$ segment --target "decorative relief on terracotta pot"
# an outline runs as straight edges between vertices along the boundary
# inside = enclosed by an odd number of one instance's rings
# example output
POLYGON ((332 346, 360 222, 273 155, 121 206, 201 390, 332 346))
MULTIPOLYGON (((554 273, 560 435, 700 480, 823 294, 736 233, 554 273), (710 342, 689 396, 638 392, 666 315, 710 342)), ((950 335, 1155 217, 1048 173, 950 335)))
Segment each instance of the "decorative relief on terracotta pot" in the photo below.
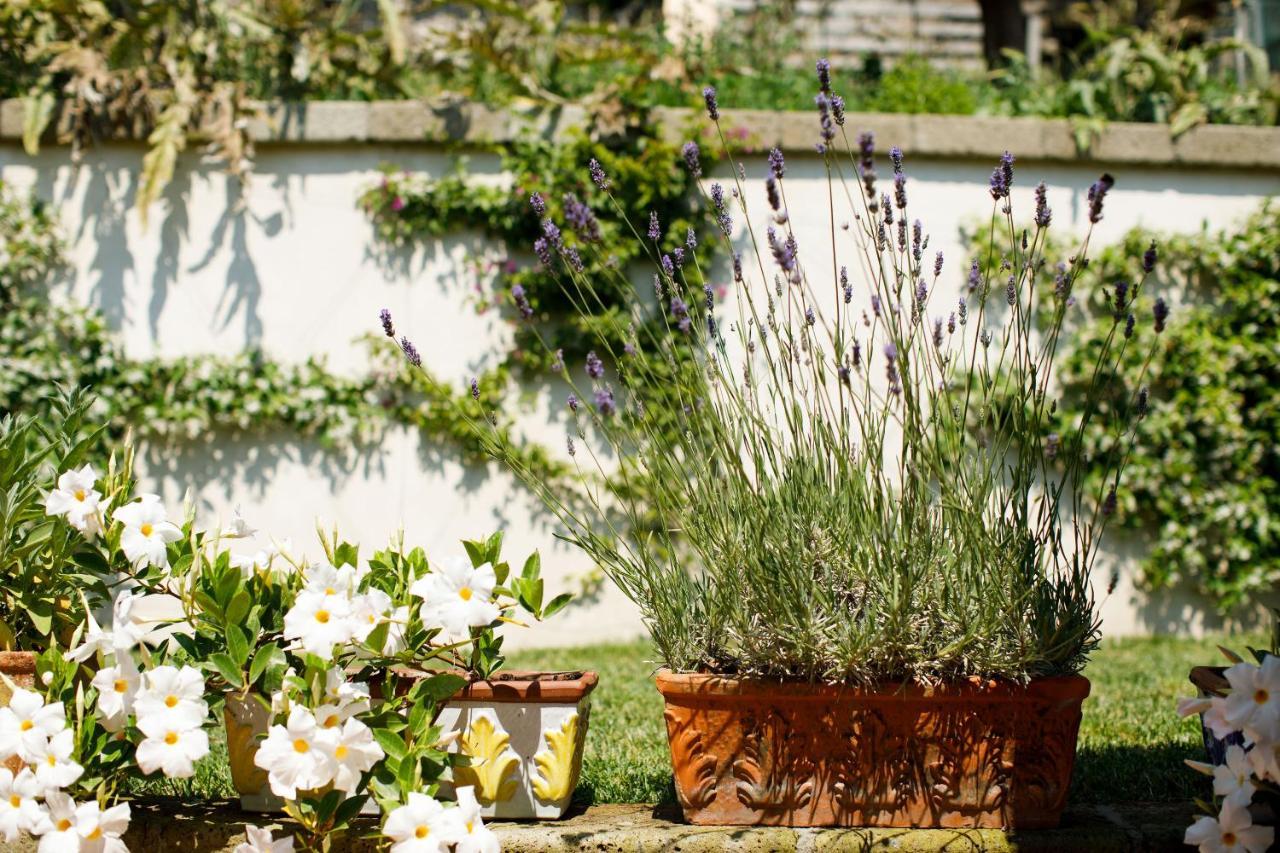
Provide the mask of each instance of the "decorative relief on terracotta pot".
POLYGON ((920 789, 923 761, 918 742, 901 727, 891 725, 880 709, 855 712, 843 727, 834 719, 829 720, 831 732, 842 732, 839 741, 839 754, 833 755, 833 777, 832 796, 836 812, 852 816, 865 814, 870 821, 881 815, 892 815, 907 807, 914 793, 920 789))
POLYGON ((575 712, 566 717, 559 730, 549 729, 542 733, 548 748, 535 754, 533 760, 537 769, 533 775, 532 786, 535 794, 542 802, 555 803, 561 802, 572 794, 580 769, 585 726, 579 726, 579 715, 575 712))
POLYGON ((806 735, 809 727, 793 725, 785 713, 777 709, 769 709, 763 716, 750 719, 743 738, 743 756, 732 764, 739 801, 750 808, 765 811, 793 811, 807 806, 812 798, 814 787, 814 746, 806 735))
POLYGON ((702 808, 710 804, 715 797, 716 787, 716 758, 707 752, 698 723, 693 713, 685 709, 668 706, 664 713, 667 724, 672 753, 679 758, 673 762, 675 785, 682 806, 688 808, 702 808))
POLYGON ((1006 712, 994 707, 986 707, 981 714, 958 714, 954 710, 940 708, 933 711, 932 718, 936 728, 933 740, 936 745, 936 751, 927 767, 930 800, 937 813, 994 814, 1003 812, 1012 782, 1013 764, 1006 755, 1006 744, 1015 731, 1014 722, 1006 712))
POLYGON ((1018 735, 1018 750, 1015 763, 1017 802, 1018 807, 1049 811, 1064 809, 1069 787, 1069 777, 1064 778, 1059 768, 1073 765, 1076 739, 1081 717, 1079 708, 1066 708, 1044 705, 1035 707, 1023 722, 1018 735), (1034 748, 1020 748, 1025 744, 1034 748))
POLYGON ((490 805, 496 802, 508 800, 515 794, 518 785, 517 772, 520 758, 509 748, 510 735, 486 715, 477 715, 460 740, 460 751, 472 760, 469 766, 455 768, 453 772, 456 787, 474 786, 476 799, 483 805, 490 805))

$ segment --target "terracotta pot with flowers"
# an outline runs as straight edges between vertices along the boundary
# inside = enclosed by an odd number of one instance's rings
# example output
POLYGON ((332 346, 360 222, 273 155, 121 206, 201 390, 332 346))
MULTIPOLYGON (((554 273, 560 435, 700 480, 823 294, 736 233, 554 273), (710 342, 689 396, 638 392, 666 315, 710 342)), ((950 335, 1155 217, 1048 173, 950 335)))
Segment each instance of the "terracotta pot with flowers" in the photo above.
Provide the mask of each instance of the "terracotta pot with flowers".
MULTIPOLYGON (((1144 286, 1156 263, 1155 247, 1134 263, 1133 275, 1103 291, 1112 329, 1096 351, 1098 387, 1083 390, 1084 420, 1059 415, 1052 365, 1066 321, 1085 306, 1075 293, 1113 179, 1105 175, 1086 191, 1081 248, 1055 265, 1049 260, 1050 193, 1035 187, 1033 219, 1024 226, 1013 213, 1014 158, 1006 153, 990 176, 991 227, 982 256, 956 274, 929 247, 900 149, 881 161, 870 133, 851 138, 825 62, 819 62, 815 141, 831 190, 822 210, 789 209, 785 158, 772 151, 761 190, 732 159, 716 177, 704 175, 702 151, 691 141, 682 153, 704 193, 688 224, 667 231, 656 215, 632 229, 656 263, 651 276, 618 268, 612 281, 585 275, 583 262, 604 229, 627 229, 592 212, 626 215, 612 195, 607 153, 585 165, 594 190, 563 202, 532 195, 533 248, 547 280, 557 279, 571 303, 591 310, 580 374, 566 369, 569 453, 609 463, 584 483, 587 495, 565 495, 531 471, 479 394, 465 409, 476 434, 560 515, 567 539, 585 550, 641 609, 664 667, 659 673, 677 793, 687 819, 702 824, 846 825, 1033 828, 1056 826, 1066 803, 1087 681, 1079 673, 1100 635, 1090 572, 1101 531, 1117 508, 1125 450, 1149 404, 1146 387, 1120 387, 1111 369, 1127 350, 1154 345, 1169 312, 1144 286), (1108 423, 1115 438, 1104 485, 1096 494, 1081 483, 1083 422, 1108 423), (732 262, 708 268, 699 260, 699 245, 721 241, 732 262), (731 297, 722 305, 717 284, 732 276, 731 297)), ((523 285, 510 298, 533 338, 553 334, 542 293, 523 285)), ((707 88, 708 136, 723 140, 715 91, 707 88)), ((557 366, 573 359, 549 343, 547 358, 557 366)))

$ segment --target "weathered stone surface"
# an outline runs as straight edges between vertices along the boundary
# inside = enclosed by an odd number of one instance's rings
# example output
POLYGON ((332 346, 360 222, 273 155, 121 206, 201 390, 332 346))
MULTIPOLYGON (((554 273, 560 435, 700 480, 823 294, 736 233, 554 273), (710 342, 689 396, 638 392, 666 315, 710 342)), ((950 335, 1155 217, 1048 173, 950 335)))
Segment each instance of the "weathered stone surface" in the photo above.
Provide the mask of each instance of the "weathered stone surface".
MULTIPOLYGON (((1180 848, 1183 831, 1194 810, 1190 804, 1127 804, 1108 807, 1069 808, 1061 829, 1011 835, 997 830, 830 829, 803 830, 763 827, 695 827, 680 823, 677 811, 645 805, 604 805, 573 812, 563 821, 534 823, 492 822, 507 853, 567 853, 571 851, 597 851, 601 853, 640 853, 644 851, 738 851, 742 853, 769 853, 775 851, 821 851, 825 853, 882 850, 916 853, 927 851, 1051 851, 1093 853, 1175 850, 1180 848)), ((263 816, 246 815, 228 802, 197 804, 153 800, 134 804, 134 816, 126 842, 133 851, 211 853, 230 851, 242 840, 244 822, 267 823, 263 816)), ((369 822, 333 848, 337 851, 375 851, 374 841, 357 837, 374 825, 369 822)), ((0 843, 0 853, 34 853, 37 846, 31 838, 9 844, 0 843)))
MULTIPOLYGON (((1203 168, 1260 168, 1280 171, 1280 128, 1218 125, 1198 127, 1174 139, 1165 125, 1108 123, 1086 152, 1078 149, 1071 122, 1063 119, 850 113, 844 126, 852 144, 863 130, 875 132, 881 150, 897 143, 912 157, 992 160, 1008 149, 1026 161, 1090 162, 1153 166, 1177 164, 1203 168)), ((527 133, 554 138, 585 121, 585 111, 579 107, 529 111, 490 108, 473 103, 314 101, 298 103, 273 102, 264 106, 261 117, 250 122, 250 133, 258 144, 363 142, 386 143, 486 143, 507 141, 527 133)), ((787 151, 812 152, 817 138, 817 120, 814 113, 723 109, 722 127, 732 143, 755 151, 778 146, 787 151)), ((713 144, 714 132, 700 110, 662 108, 655 110, 665 137, 674 142, 695 138, 713 144)), ((23 108, 20 100, 0 100, 0 139, 21 139, 23 108)), ((116 136, 145 138, 145 128, 124 129, 116 136)), ((45 143, 52 143, 56 134, 50 130, 45 143)))

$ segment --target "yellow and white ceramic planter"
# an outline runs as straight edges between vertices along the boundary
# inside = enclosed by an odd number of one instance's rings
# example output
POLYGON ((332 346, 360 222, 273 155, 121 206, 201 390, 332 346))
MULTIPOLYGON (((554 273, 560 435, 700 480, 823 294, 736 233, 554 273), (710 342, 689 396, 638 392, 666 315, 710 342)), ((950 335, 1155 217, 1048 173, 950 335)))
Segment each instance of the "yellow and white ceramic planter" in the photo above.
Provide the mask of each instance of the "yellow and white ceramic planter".
POLYGON ((453 780, 442 787, 441 796, 450 798, 454 787, 472 786, 485 818, 522 819, 559 819, 567 810, 580 775, 590 707, 590 694, 597 682, 596 673, 502 673, 493 680, 468 683, 442 710, 438 722, 446 735, 457 733, 450 749, 468 756, 470 765, 452 769, 453 780))

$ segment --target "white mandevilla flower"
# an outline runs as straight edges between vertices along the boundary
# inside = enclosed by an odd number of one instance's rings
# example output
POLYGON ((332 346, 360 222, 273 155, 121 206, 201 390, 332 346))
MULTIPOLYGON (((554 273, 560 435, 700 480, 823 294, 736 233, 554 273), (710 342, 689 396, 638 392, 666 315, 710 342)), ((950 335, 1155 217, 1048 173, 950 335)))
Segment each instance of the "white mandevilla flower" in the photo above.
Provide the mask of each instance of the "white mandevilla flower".
POLYGON ((129 824, 130 818, 130 806, 125 802, 102 811, 96 801, 88 801, 77 806, 75 813, 75 829, 81 840, 79 850, 83 853, 128 853, 128 849, 121 839, 129 824))
POLYGON ((383 655, 389 657, 398 655, 407 649, 406 633, 410 617, 410 611, 408 606, 399 606, 393 611, 389 618, 389 625, 384 645, 382 651, 383 655))
POLYGON ((241 843, 234 849, 233 853, 292 853, 294 846, 292 836, 287 836, 281 839, 273 839, 270 830, 246 824, 246 832, 247 842, 241 843))
POLYGON ((102 628, 97 621, 92 612, 87 612, 86 617, 86 629, 80 644, 74 648, 67 651, 65 657, 68 661, 83 662, 100 653, 105 654, 113 652, 115 648, 115 640, 113 632, 102 628))
POLYGON ((306 590, 322 592, 327 595, 344 595, 350 597, 357 593, 360 585, 369 572, 368 567, 361 569, 348 565, 338 567, 325 563, 308 565, 304 573, 306 590))
POLYGON ((230 565, 240 570, 242 577, 247 580, 255 575, 264 574, 270 571, 274 555, 265 550, 259 550, 251 554, 231 554, 230 559, 230 565))
POLYGON ((299 594, 293 607, 286 613, 284 621, 284 638, 296 641, 302 649, 325 660, 333 659, 335 646, 344 645, 352 639, 352 626, 350 618, 350 603, 345 594, 328 594, 322 591, 307 589, 299 594))
POLYGON ((152 632, 151 628, 135 611, 136 606, 148 597, 146 593, 138 591, 120 593, 113 603, 112 629, 113 649, 117 654, 131 649, 147 640, 152 632))
POLYGON ((440 803, 427 795, 417 792, 409 792, 407 804, 397 808, 389 814, 383 828, 383 834, 394 842, 390 853, 436 853, 447 850, 457 839, 458 824, 449 818, 440 803))
POLYGON ((102 724, 108 731, 117 732, 123 729, 127 715, 132 712, 134 701, 140 685, 140 675, 131 655, 122 652, 116 655, 116 664, 99 670, 90 683, 98 691, 97 706, 102 724))
POLYGON ((387 619, 393 603, 391 597, 381 589, 371 589, 364 593, 353 596, 351 600, 351 619, 353 640, 358 643, 364 643, 375 628, 387 619))
POLYGON ((48 494, 45 501, 46 514, 52 516, 62 516, 74 527, 91 540, 101 533, 101 513, 108 507, 94 486, 99 476, 91 465, 87 464, 79 469, 68 470, 60 475, 55 489, 48 494))
POLYGON ((460 642, 470 638, 469 628, 487 626, 500 617, 500 608, 490 600, 496 583, 496 577, 493 567, 487 563, 475 568, 466 558, 456 557, 446 561, 434 571, 415 581, 409 591, 424 600, 423 611, 424 619, 437 622, 443 627, 442 638, 449 643, 460 642))
POLYGON ((1225 801, 1218 818, 1202 816, 1185 832, 1184 843, 1198 848, 1201 853, 1266 853, 1274 839, 1274 828, 1253 826, 1248 809, 1225 801))
POLYGON ((253 536, 258 532, 256 528, 251 527, 242 515, 240 506, 237 505, 234 510, 232 520, 221 530, 221 538, 228 539, 234 539, 249 538, 253 536))
POLYGON ((1214 794, 1235 805, 1247 808, 1256 789, 1252 778, 1253 768, 1243 748, 1235 744, 1227 748, 1224 764, 1213 768, 1214 782, 1213 786, 1214 794))
POLYGON ((364 682, 347 681, 343 667, 335 666, 326 671, 325 692, 326 704, 336 706, 342 714, 342 721, 351 716, 368 711, 370 707, 370 689, 368 684, 364 682))
POLYGON ((44 793, 44 800, 46 811, 46 820, 39 847, 39 853, 73 853, 80 850, 81 839, 76 826, 76 805, 70 796, 61 791, 49 790, 44 793))
POLYGON ((45 742, 28 763, 33 767, 38 782, 44 790, 65 788, 74 783, 83 773, 83 767, 72 760, 73 746, 73 732, 69 729, 63 729, 45 742))
POLYGON ((350 718, 339 728, 331 729, 325 743, 333 758, 336 768, 333 784, 335 788, 351 795, 356 792, 363 773, 371 769, 385 754, 376 741, 369 727, 357 719, 350 718))
POLYGON ((470 785, 457 790, 457 807, 449 810, 450 819, 457 825, 455 853, 499 853, 500 845, 496 836, 490 829, 484 826, 481 816, 481 808, 470 785))
POLYGON ((14 842, 20 833, 38 834, 46 828, 47 815, 36 799, 41 793, 40 784, 30 769, 23 768, 16 777, 9 768, 0 768, 0 835, 6 842, 14 842))
POLYGON ((43 698, 39 694, 19 687, 14 687, 7 707, 0 709, 0 760, 17 755, 23 762, 32 763, 44 754, 48 739, 62 732, 66 725, 65 711, 62 702, 45 705, 43 698))
POLYGON ((1262 661, 1260 667, 1244 662, 1233 665, 1223 672, 1231 687, 1223 709, 1224 718, 1236 730, 1242 731, 1252 741, 1273 743, 1280 740, 1280 657, 1268 655, 1262 661))
POLYGON ((126 556, 135 565, 146 564, 163 568, 168 568, 167 544, 182 538, 181 530, 167 519, 167 515, 159 497, 153 494, 145 494, 138 499, 116 509, 112 517, 124 526, 120 540, 120 545, 126 556))
POLYGON ((308 709, 295 705, 291 710, 286 724, 271 727, 255 758, 255 764, 268 772, 268 778, 273 794, 288 800, 297 800, 297 791, 321 788, 333 781, 336 770, 336 764, 324 741, 324 731, 308 709))
POLYGON ((207 733, 201 728, 174 728, 164 719, 157 717, 138 717, 138 727, 146 738, 138 745, 135 756, 138 767, 147 774, 160 770, 166 778, 191 778, 194 774, 194 763, 209 753, 209 743, 207 733))
POLYGON ((182 731, 202 727, 209 709, 203 697, 205 681, 199 670, 186 665, 179 669, 165 664, 143 673, 143 688, 137 695, 133 706, 140 725, 144 719, 153 721, 156 726, 164 726, 167 730, 182 731))

